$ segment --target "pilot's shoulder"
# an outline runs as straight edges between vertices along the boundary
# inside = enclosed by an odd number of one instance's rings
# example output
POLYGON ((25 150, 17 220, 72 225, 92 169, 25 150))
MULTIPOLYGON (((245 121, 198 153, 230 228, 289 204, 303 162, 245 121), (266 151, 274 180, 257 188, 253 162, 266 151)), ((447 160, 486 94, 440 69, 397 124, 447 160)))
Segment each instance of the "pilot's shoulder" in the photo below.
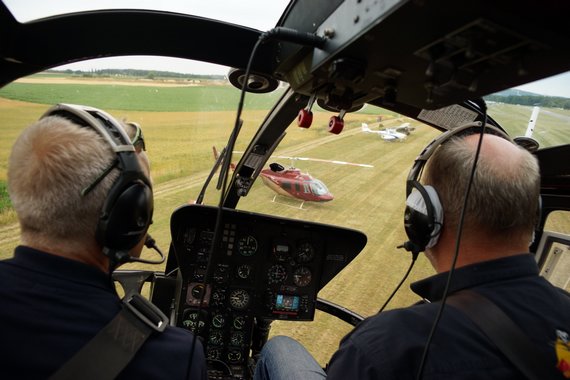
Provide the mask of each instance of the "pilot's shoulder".
POLYGON ((144 344, 137 356, 136 360, 142 369, 147 372, 148 378, 164 379, 173 378, 180 378, 180 374, 186 374, 188 371, 188 366, 191 366, 191 379, 205 379, 206 367, 206 363, 204 355, 204 350, 200 339, 194 340, 194 335, 190 332, 181 328, 168 326, 162 333, 153 333, 144 344), (193 344, 196 346, 192 349, 193 344))
POLYGON ((424 331, 426 326, 431 326, 439 308, 439 304, 422 303, 407 307, 389 310, 372 316, 366 319, 353 330, 353 335, 383 334, 386 337, 401 335, 401 329, 411 330, 424 331))

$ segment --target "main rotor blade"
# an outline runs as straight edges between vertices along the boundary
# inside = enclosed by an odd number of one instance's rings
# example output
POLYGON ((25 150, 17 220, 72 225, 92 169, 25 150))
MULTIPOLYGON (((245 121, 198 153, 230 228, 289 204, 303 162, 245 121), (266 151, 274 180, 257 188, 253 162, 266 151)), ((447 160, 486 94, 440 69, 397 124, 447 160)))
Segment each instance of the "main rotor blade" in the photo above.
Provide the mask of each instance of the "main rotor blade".
POLYGON ((331 160, 315 158, 303 157, 280 156, 271 156, 274 158, 278 158, 295 160, 308 161, 323 162, 342 165, 348 165, 353 166, 366 167, 371 168, 375 166, 368 164, 355 163, 335 160, 331 160))

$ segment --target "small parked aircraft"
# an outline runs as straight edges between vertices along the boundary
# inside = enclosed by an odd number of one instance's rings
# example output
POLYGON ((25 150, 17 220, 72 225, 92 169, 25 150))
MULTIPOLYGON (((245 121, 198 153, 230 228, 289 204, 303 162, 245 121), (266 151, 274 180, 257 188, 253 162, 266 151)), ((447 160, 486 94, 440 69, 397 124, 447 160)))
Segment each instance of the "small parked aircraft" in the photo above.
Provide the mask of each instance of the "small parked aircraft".
POLYGON ((410 123, 405 123, 395 128, 386 128, 378 130, 373 130, 369 128, 368 124, 362 122, 362 131, 366 133, 375 133, 379 135, 383 140, 388 141, 401 141, 405 140, 410 133, 415 128, 410 127, 410 123))

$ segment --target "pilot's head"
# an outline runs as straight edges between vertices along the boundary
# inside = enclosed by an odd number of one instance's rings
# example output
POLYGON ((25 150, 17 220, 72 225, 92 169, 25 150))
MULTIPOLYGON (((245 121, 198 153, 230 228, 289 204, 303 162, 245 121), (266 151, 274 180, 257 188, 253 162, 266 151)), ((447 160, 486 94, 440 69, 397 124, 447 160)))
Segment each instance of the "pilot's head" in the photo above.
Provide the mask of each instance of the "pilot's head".
MULTIPOLYGON (((462 237, 466 247, 477 245, 500 247, 508 253, 522 253, 527 251, 532 239, 533 232, 538 216, 540 185, 540 176, 538 162, 532 154, 508 140, 492 134, 485 134, 483 140, 475 174, 466 205, 462 237)), ((440 146, 428 161, 423 178, 423 183, 435 187, 444 211, 444 220, 439 241, 434 247, 426 250, 428 257, 444 245, 446 252, 455 243, 460 217, 480 135, 473 134, 462 137, 454 137, 440 146)))
MULTIPOLYGON (((68 118, 59 116, 46 116, 24 130, 15 142, 9 159, 8 178, 8 187, 10 196, 21 226, 21 241, 25 245, 51 253, 87 262, 105 270, 108 261, 101 253, 101 245, 96 236, 103 206, 113 185, 121 173, 112 164, 117 158, 116 154, 102 135, 91 128, 80 125, 68 118)), ((142 150, 137 155, 140 166, 145 175, 149 175, 148 159, 142 150)), ((142 247, 138 243, 130 254, 139 255, 142 247)), ((134 137, 137 132, 124 125, 126 130, 134 137)))

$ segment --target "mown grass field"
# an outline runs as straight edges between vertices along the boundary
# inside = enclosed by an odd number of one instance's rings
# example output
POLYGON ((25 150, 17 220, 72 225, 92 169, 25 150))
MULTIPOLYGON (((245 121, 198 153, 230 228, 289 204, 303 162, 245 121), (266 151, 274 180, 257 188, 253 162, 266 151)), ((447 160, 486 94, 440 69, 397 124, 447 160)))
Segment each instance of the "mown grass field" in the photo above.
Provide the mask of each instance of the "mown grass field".
MULTIPOLYGON (((329 159, 371 164, 374 168, 359 168, 347 166, 332 166, 315 162, 297 161, 295 165, 324 181, 335 196, 334 201, 324 204, 310 203, 299 209, 298 202, 279 199, 279 203, 272 202, 273 193, 259 182, 255 184, 249 195, 240 202, 239 209, 334 224, 361 230, 368 236, 368 245, 352 263, 321 291, 320 296, 367 316, 376 312, 399 281, 410 263, 409 254, 395 247, 406 240, 402 221, 405 197, 404 192, 406 176, 414 158, 438 132, 414 121, 415 130, 403 143, 386 143, 376 136, 360 133, 360 122, 374 123, 378 115, 383 115, 386 126, 399 125, 402 119, 388 111, 370 107, 363 112, 347 115, 345 131, 338 136, 329 134, 326 127, 331 113, 316 111, 313 125, 308 131, 291 126, 275 154, 280 155, 329 159)), ((191 87, 183 91, 174 89, 170 95, 160 98, 171 88, 157 87, 155 93, 147 86, 35 84, 13 84, 0 91, 0 181, 5 181, 9 150, 15 138, 23 128, 39 118, 48 106, 58 102, 82 103, 100 107, 117 117, 139 122, 143 125, 152 170, 155 192, 155 217, 150 232, 164 250, 168 249, 170 215, 174 209, 196 198, 213 162, 212 146, 224 147, 235 119, 238 91, 225 85, 205 88, 191 87), (200 104, 210 106, 199 109, 200 104)), ((315 321, 308 323, 274 322, 271 334, 285 334, 300 339, 323 365, 337 347, 339 340, 351 327, 318 311, 315 321)), ((537 125, 537 136, 542 144, 551 145, 563 140, 569 141, 569 113, 557 110, 540 113, 537 125)), ((243 118, 245 122, 235 150, 244 150, 277 94, 269 95, 270 100, 256 100, 248 93, 243 118)), ((524 135, 531 108, 492 104, 489 111, 505 119, 498 120, 514 135, 524 135)), ((13 249, 18 243, 18 230, 13 213, 4 213, 0 225, 0 258, 10 257, 13 249)), ((421 255, 410 278, 388 308, 407 306, 418 299, 408 289, 408 283, 434 273, 425 258, 421 255)), ((212 185, 205 198, 206 204, 217 204, 219 196, 212 185)), ((130 266, 130 268, 161 269, 154 266, 130 266)), ((291 163, 286 160, 279 160, 285 167, 291 163)), ((563 218, 559 228, 565 228, 563 218)))

